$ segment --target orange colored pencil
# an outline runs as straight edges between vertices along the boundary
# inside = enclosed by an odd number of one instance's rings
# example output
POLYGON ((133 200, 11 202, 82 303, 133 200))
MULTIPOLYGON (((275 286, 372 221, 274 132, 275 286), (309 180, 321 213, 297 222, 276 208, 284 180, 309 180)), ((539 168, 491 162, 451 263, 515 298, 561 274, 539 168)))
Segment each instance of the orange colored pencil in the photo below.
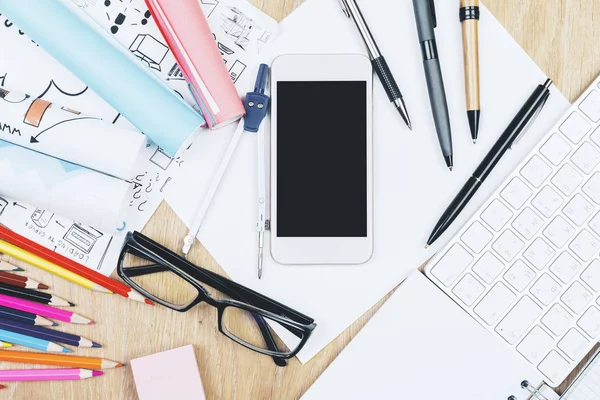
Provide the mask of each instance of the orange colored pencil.
POLYGON ((0 239, 5 241, 19 248, 46 260, 53 263, 98 285, 122 296, 130 299, 152 305, 156 305, 151 301, 146 299, 141 295, 122 283, 105 276, 95 271, 65 257, 30 240, 0 225, 0 239))
POLYGON ((123 364, 112 361, 96 357, 70 356, 61 354, 43 353, 16 351, 10 351, 0 350, 0 361, 30 364, 48 365, 65 367, 91 369, 96 370, 118 368, 123 364))

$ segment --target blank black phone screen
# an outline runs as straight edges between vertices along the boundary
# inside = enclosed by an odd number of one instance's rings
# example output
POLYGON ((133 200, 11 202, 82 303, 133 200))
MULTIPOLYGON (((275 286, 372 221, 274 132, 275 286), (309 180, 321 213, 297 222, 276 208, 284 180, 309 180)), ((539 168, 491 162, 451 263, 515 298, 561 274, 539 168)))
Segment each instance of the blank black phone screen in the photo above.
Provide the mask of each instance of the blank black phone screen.
POLYGON ((367 237, 367 139, 367 81, 304 81, 300 82, 278 81, 277 86, 277 152, 276 156, 277 174, 277 237, 367 237))

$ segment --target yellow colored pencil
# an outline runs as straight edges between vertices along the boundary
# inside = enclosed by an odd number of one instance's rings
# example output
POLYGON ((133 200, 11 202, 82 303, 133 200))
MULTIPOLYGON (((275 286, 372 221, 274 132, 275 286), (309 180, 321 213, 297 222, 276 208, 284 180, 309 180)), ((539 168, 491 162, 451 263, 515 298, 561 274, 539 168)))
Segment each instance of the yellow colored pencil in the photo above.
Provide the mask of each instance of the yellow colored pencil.
POLYGON ((0 348, 7 348, 12 347, 12 344, 0 341, 0 348))
POLYGON ((88 289, 99 292, 112 293, 112 292, 79 275, 24 250, 5 241, 0 240, 0 252, 18 259, 27 263, 35 267, 39 268, 64 279, 88 289))

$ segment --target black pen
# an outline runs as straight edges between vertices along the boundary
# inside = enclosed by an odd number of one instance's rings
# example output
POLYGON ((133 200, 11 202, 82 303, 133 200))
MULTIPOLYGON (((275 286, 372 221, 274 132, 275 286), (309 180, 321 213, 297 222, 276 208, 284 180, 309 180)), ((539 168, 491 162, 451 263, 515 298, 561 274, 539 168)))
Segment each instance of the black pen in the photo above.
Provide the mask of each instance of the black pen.
POLYGON ((381 53, 377 44, 355 0, 338 0, 343 11, 346 16, 353 19, 358 30, 366 45, 372 65, 379 78, 390 101, 396 107, 408 128, 412 130, 412 126, 402 94, 397 84, 385 59, 381 53))
POLYGON ((434 228, 427 242, 426 249, 440 237, 459 215, 507 151, 518 142, 535 120, 545 105, 550 95, 550 89, 552 82, 549 78, 544 84, 538 86, 520 110, 466 183, 448 207, 434 228))

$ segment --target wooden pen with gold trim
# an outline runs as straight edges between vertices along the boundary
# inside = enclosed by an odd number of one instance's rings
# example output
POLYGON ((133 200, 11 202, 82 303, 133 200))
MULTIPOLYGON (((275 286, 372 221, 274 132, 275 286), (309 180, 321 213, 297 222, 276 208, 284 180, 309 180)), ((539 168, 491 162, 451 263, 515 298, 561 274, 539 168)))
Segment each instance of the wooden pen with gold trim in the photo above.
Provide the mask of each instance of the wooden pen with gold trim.
POLYGON ((479 5, 479 0, 460 0, 460 19, 462 26, 463 49, 464 55, 465 78, 467 114, 473 142, 474 144, 478 138, 479 124, 481 111, 480 102, 479 61, 479 34, 478 36, 480 12, 479 5))

